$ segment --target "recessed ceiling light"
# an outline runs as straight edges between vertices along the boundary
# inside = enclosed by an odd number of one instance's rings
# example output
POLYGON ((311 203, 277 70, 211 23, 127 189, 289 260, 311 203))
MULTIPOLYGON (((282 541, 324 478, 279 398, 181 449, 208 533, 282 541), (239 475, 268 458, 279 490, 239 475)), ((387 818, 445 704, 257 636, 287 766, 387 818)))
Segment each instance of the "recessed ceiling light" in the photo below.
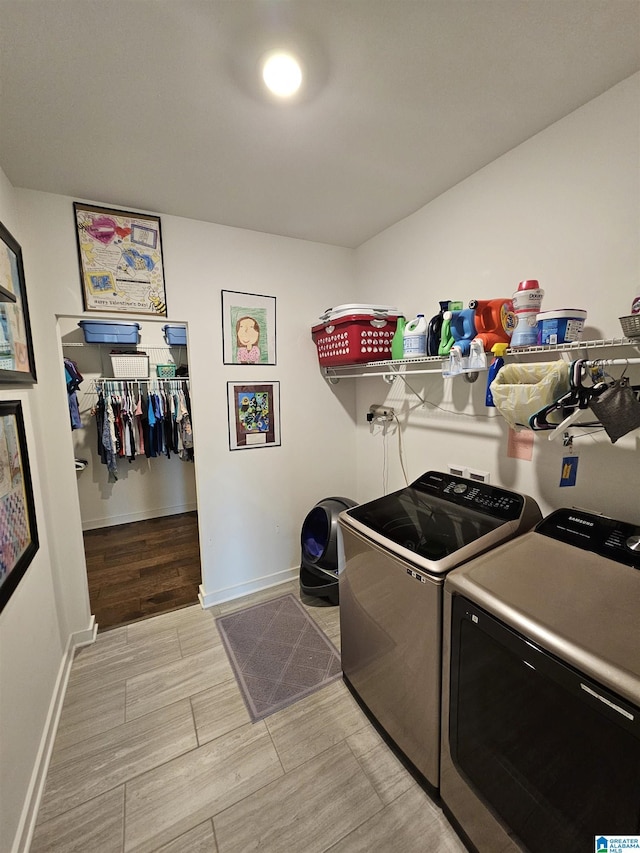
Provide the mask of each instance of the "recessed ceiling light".
POLYGON ((302 80, 302 72, 300 64, 293 55, 280 51, 276 51, 267 55, 262 65, 262 74, 265 84, 272 93, 281 98, 288 98, 295 94, 301 86, 302 80))

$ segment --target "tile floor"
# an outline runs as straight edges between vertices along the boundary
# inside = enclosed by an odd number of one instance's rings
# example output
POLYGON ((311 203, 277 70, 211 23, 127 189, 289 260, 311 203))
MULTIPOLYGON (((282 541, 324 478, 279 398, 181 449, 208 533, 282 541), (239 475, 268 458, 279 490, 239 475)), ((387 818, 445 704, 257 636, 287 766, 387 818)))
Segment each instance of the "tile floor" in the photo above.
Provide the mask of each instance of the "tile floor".
MULTIPOLYGON (((321 853, 424 853, 463 853, 464 848, 445 818, 383 742, 341 680, 256 724, 251 724, 214 622, 215 616, 289 591, 298 595, 297 581, 206 611, 196 605, 99 634, 95 644, 79 651, 74 662, 30 853, 204 853, 321 853)), ((305 599, 305 608, 339 648, 339 608, 310 606, 305 599)))

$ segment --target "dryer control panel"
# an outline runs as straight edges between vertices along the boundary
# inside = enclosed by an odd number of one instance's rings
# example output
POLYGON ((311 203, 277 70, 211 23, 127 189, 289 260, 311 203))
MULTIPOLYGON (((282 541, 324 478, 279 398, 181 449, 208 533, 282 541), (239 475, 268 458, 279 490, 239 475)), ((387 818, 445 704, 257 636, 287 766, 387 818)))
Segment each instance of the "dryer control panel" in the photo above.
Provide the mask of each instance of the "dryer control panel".
POLYGON ((640 569, 640 526, 579 510, 564 508, 555 511, 540 522, 534 530, 539 533, 582 549, 596 553, 603 557, 640 569))
POLYGON ((453 475, 435 471, 428 471, 412 484, 411 488, 439 498, 453 504, 489 514, 504 521, 515 520, 521 516, 525 501, 523 496, 494 486, 473 481, 453 475))

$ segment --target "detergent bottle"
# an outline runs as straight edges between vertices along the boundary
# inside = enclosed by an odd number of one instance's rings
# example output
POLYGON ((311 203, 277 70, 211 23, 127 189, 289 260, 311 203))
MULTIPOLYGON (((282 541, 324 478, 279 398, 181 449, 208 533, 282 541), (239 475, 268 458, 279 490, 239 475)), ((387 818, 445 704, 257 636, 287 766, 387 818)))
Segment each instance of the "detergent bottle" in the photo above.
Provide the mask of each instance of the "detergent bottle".
POLYGON ((498 298, 489 300, 471 300, 468 307, 475 310, 476 340, 480 339, 486 352, 493 351, 494 344, 501 343, 509 343, 517 323, 512 300, 503 298, 498 298))
POLYGON ((449 320, 450 327, 449 328, 450 334, 454 341, 453 346, 457 348, 462 356, 468 356, 470 351, 471 341, 476 337, 475 318, 475 313, 473 309, 461 309, 463 310, 449 311, 445 313, 445 319, 449 320))
POLYGON ((494 355, 494 358, 488 372, 485 401, 486 407, 495 407, 491 390, 491 384, 499 371, 504 364, 504 356, 508 347, 508 343, 497 343, 492 346, 491 351, 494 355))
POLYGON ((418 358, 426 356, 426 345, 427 323, 423 314, 418 314, 416 318, 407 323, 404 330, 403 341, 403 358, 418 358))
POLYGON ((406 320, 404 316, 399 316, 397 319, 396 329, 393 336, 391 346, 391 355, 393 360, 404 358, 404 333, 406 324, 406 320))
POLYGON ((537 315, 540 311, 544 290, 540 289, 538 280, 525 280, 520 282, 517 289, 512 298, 517 324, 511 338, 511 347, 528 346, 536 345, 538 336, 537 315))

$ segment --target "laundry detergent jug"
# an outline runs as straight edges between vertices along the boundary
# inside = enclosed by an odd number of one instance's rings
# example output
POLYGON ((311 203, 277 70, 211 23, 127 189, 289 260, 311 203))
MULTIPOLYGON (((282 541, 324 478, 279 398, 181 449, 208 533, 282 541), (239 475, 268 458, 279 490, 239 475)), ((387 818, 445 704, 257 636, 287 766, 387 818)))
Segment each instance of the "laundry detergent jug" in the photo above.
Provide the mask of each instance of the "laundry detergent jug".
POLYGON ((493 345, 502 343, 509 344, 517 322, 512 299, 497 298, 489 300, 470 300, 469 309, 474 309, 475 313, 476 340, 481 339, 485 352, 492 351, 493 345))

